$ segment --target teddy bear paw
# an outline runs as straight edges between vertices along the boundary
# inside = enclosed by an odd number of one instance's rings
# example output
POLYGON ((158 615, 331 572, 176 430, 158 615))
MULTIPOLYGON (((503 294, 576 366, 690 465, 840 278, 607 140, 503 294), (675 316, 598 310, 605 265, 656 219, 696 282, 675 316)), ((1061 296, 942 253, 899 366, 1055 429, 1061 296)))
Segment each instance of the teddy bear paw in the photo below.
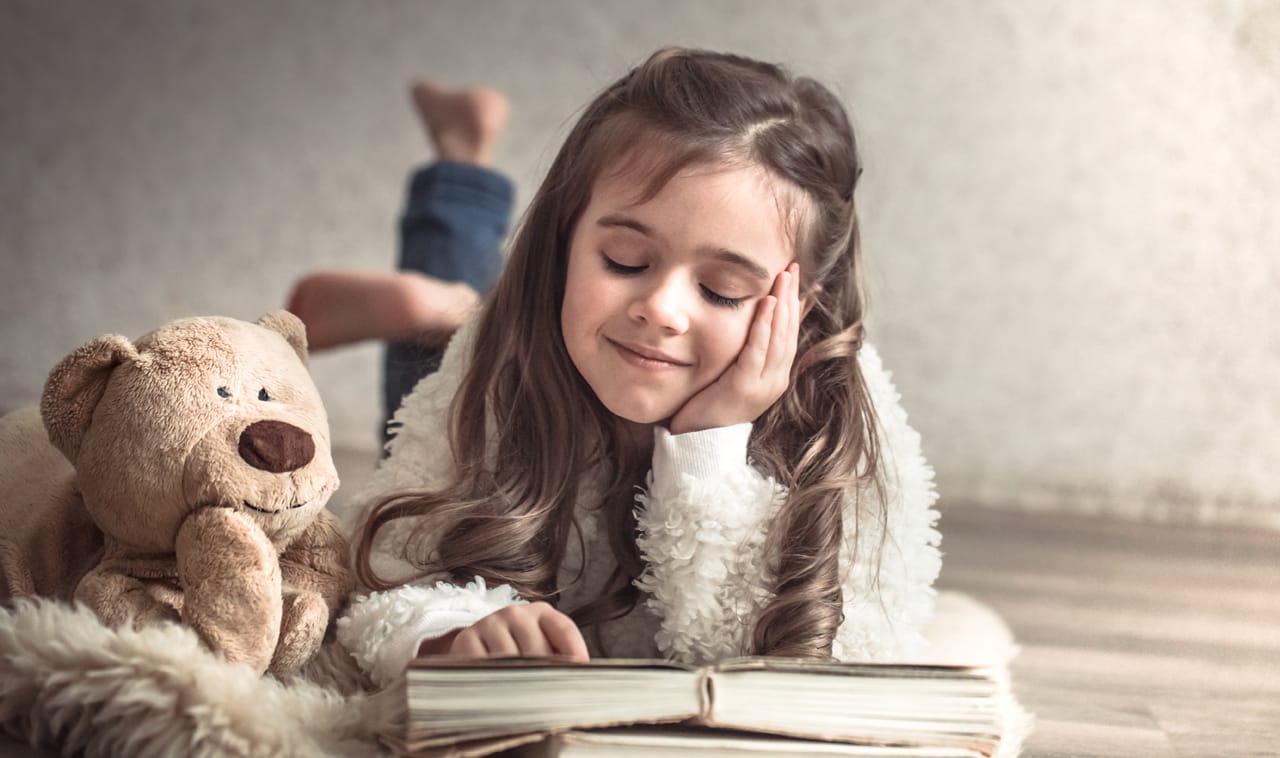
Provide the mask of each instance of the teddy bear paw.
POLYGON ((283 598, 283 611, 280 636, 268 672, 278 676, 296 671, 317 653, 323 640, 330 618, 329 607, 318 593, 310 592, 286 593, 283 598))

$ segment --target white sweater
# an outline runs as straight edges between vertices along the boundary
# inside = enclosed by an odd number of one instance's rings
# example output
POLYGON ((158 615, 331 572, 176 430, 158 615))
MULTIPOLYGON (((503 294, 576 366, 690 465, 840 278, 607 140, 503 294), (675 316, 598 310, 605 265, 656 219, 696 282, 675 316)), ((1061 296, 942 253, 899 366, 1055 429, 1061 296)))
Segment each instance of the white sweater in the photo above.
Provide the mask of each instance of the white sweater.
MULTIPOLYGON (((604 652, 613 657, 666 657, 695 664, 748 653, 751 617, 769 597, 763 549, 766 532, 786 495, 784 490, 746 461, 751 423, 676 436, 657 426, 648 490, 638 495, 639 548, 646 567, 637 581, 643 599, 629 615, 605 624, 601 630, 604 652)), ((940 568, 932 470, 922 457, 919 436, 907 423, 899 398, 874 349, 865 344, 858 357, 881 424, 882 461, 887 481, 888 521, 881 524, 878 498, 864 493, 856 535, 852 525, 857 502, 852 492, 846 499, 845 544, 840 552, 844 613, 834 644, 835 658, 850 660, 901 660, 917 655, 924 641, 919 631, 933 613, 934 583, 940 568)), ((358 593, 337 625, 338 638, 375 682, 383 686, 396 678, 424 640, 470 624, 507 605, 523 602, 508 585, 487 588, 481 578, 462 587, 430 579, 409 582, 389 591, 358 593)), ((389 491, 438 486, 446 480, 451 459, 448 437, 448 409, 468 361, 474 321, 458 332, 445 355, 441 369, 420 382, 395 415, 389 452, 367 488, 337 513, 350 533, 374 498, 389 491)), ((586 556, 572 539, 560 572, 561 608, 575 608, 597 597, 616 564, 598 521, 601 487, 590 477, 580 484, 576 513, 586 556)), ((413 527, 412 519, 401 519, 381 529, 374 546, 373 565, 382 577, 412 576, 414 572, 399 551, 413 527)))

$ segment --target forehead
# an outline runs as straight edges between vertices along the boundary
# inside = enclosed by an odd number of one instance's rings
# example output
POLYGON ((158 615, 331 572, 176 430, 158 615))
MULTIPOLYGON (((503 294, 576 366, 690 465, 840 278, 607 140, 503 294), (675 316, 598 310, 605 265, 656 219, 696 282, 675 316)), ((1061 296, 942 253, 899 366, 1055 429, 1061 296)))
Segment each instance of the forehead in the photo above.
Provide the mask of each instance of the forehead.
POLYGON ((803 194, 793 185, 778 178, 757 164, 740 162, 689 165, 674 170, 664 165, 625 159, 602 171, 594 184, 586 222, 627 229, 631 225, 616 223, 621 219, 633 219, 655 236, 674 236, 689 244, 721 246, 759 255, 774 251, 793 259, 802 222, 803 194))

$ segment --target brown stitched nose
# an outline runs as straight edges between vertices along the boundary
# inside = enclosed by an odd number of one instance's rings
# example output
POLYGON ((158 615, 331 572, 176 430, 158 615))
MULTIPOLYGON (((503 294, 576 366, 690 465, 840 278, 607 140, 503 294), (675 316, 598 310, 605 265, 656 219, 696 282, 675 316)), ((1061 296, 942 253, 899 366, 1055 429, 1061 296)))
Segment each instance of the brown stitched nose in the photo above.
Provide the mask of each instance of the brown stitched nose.
POLYGON ((267 420, 253 423, 242 432, 239 441, 239 454, 247 463, 255 468, 273 473, 282 473, 299 469, 311 461, 315 453, 315 445, 311 436, 303 430, 284 422, 267 420))

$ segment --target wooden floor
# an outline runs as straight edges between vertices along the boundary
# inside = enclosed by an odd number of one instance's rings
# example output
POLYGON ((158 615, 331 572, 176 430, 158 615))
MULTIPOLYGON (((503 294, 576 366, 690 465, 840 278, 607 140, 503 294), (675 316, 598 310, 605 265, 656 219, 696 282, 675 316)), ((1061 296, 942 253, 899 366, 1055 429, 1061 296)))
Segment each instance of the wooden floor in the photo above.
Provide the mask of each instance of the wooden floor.
POLYGON ((1022 703, 1037 714, 1037 728, 1023 750, 1026 756, 1131 756, 1158 757, 1280 756, 1280 533, 1215 528, 1137 524, 1095 518, 996 511, 953 503, 942 511, 944 566, 940 587, 966 591, 995 608, 1009 624, 1023 649, 1014 664, 1014 686, 1022 703))

